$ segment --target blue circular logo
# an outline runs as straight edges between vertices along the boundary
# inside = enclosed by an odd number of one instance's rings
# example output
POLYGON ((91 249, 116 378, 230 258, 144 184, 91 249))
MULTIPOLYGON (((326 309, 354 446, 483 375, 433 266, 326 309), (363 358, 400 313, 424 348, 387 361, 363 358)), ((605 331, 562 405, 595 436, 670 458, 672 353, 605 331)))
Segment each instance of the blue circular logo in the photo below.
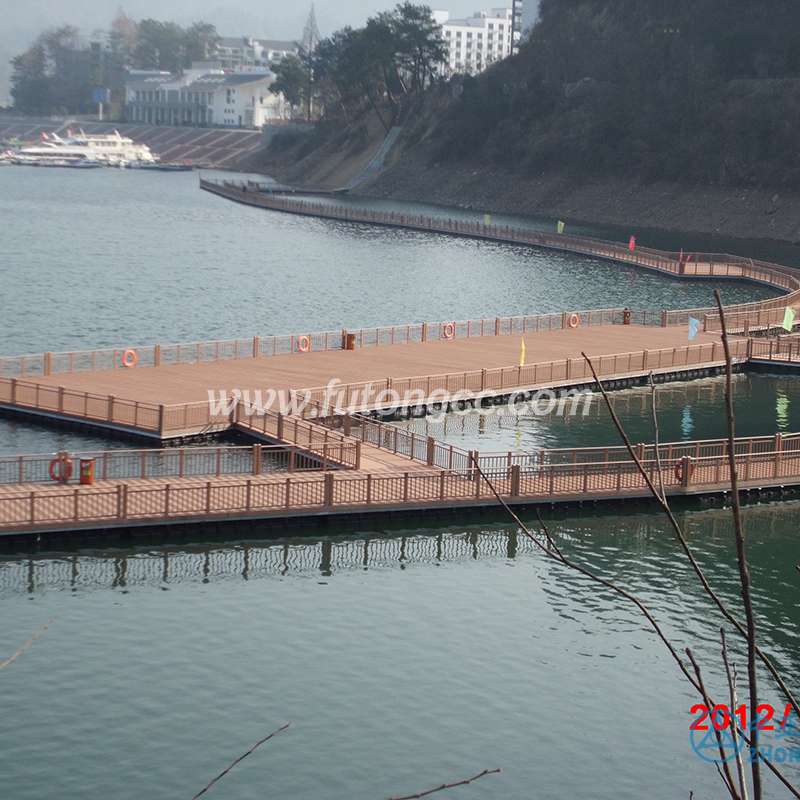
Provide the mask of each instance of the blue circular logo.
POLYGON ((737 736, 735 743, 732 734, 732 726, 737 723, 721 711, 713 711, 708 717, 710 723, 707 730, 700 730, 690 729, 690 742, 696 754, 706 761, 713 763, 725 763, 735 758, 741 751, 745 743, 741 733, 737 736), (728 718, 728 726, 724 728, 714 726, 722 726, 727 716, 728 718))

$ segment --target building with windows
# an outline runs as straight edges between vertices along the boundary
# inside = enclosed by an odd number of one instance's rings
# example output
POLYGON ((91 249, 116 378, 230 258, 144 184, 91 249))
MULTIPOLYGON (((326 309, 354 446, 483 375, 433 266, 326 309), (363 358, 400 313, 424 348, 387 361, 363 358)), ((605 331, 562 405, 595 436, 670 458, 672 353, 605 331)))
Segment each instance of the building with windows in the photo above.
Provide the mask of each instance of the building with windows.
POLYGON ((286 54, 299 55, 299 43, 295 41, 288 41, 257 39, 250 37, 221 37, 218 42, 214 58, 219 61, 222 68, 231 72, 248 72, 256 68, 268 68, 272 65, 279 63, 286 54))
POLYGON ((291 118, 291 108, 281 94, 273 94, 269 89, 276 77, 267 68, 253 66, 247 72, 225 73, 217 64, 216 68, 203 67, 186 71, 182 76, 162 73, 131 72, 126 88, 126 116, 128 122, 148 124, 258 128, 267 123, 291 118))
POLYGON ((512 8, 494 8, 489 12, 475 12, 471 18, 450 20, 448 11, 433 10, 434 20, 441 26, 447 52, 446 74, 462 73, 473 74, 479 73, 493 63, 510 55, 512 46, 512 38, 517 39, 513 31, 512 8))

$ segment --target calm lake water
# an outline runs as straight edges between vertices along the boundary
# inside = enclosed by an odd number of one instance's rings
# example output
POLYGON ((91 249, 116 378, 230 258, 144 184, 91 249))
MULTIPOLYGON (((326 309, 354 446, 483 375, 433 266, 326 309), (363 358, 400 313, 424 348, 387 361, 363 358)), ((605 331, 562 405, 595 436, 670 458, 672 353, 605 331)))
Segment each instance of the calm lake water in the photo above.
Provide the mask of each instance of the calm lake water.
MULTIPOLYGON (((676 797, 715 798, 722 795, 715 769, 695 755, 689 743, 689 709, 696 701, 663 647, 635 613, 614 596, 551 562, 499 515, 414 524, 307 527, 275 532, 268 524, 248 541, 182 542, 176 535, 104 549, 72 548, 0 555, 0 664, 51 619, 52 627, 0 675, 0 793, 15 798, 189 798, 260 739, 290 721, 292 725, 233 769, 206 796, 230 798, 385 798, 417 793, 500 766, 503 772, 441 794, 451 798, 676 797)), ((0 354, 214 339, 408 322, 628 305, 656 309, 710 304, 710 285, 682 283, 601 262, 484 243, 271 214, 233 204, 199 191, 196 175, 0 168, 4 309, 0 354)), ((660 518, 628 508, 614 512, 554 513, 550 526, 567 554, 637 593, 681 648, 692 645, 715 692, 720 692, 718 622, 660 518)), ((795 565, 800 563, 800 503, 750 507, 746 518, 763 645, 792 680, 800 671, 800 606, 795 565)), ((481 451, 617 443, 598 406, 586 417, 453 417, 429 433, 481 451)), ((736 380, 740 436, 800 430, 800 380, 743 375, 736 380)), ((720 437, 722 386, 714 379, 659 387, 661 440, 720 437)), ((711 507, 681 516, 699 558, 724 596, 737 602, 729 514, 711 507)), ((104 441, 0 419, 0 453, 112 446, 104 441)), ((629 390, 614 397, 636 440, 652 439, 647 391, 629 390)), ((761 286, 724 284, 725 301, 736 302, 772 295, 761 286)), ((756 245, 730 243, 712 249, 742 252, 756 245)), ((779 704, 765 680, 763 699, 779 704)), ((797 253, 783 248, 785 264, 797 253)), ((783 796, 770 782, 769 796, 783 796)))

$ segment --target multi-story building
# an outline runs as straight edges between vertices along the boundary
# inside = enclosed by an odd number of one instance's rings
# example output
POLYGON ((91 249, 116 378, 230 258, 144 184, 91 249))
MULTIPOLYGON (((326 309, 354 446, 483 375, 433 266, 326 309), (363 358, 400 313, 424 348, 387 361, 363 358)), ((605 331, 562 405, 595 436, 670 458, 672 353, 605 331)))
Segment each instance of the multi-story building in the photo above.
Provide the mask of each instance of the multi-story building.
POLYGON ((232 72, 249 72, 254 68, 263 67, 268 68, 272 65, 280 62, 286 54, 299 55, 299 43, 295 41, 288 41, 257 39, 250 37, 223 37, 218 40, 215 56, 223 68, 232 72))
POLYGON ((170 125, 201 125, 231 127, 260 127, 266 123, 291 118, 291 109, 281 94, 273 94, 269 89, 276 77, 265 67, 243 67, 248 72, 229 74, 218 68, 200 67, 187 71, 182 75, 160 73, 132 72, 126 86, 126 115, 129 122, 170 125))
POLYGON ((475 12, 471 18, 450 20, 448 11, 433 10, 434 20, 441 25, 447 52, 446 74, 463 73, 474 74, 480 72, 493 63, 511 55, 512 43, 519 37, 513 32, 512 8, 495 8, 488 12, 475 12))

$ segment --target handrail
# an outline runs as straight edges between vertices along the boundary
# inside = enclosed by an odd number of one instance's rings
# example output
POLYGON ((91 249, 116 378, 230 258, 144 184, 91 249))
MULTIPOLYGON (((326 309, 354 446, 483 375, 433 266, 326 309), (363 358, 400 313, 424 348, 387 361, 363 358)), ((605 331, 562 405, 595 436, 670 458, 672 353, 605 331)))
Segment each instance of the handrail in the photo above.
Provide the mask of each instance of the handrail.
MULTIPOLYGON (((554 361, 533 363, 529 365, 484 369, 443 374, 358 382, 306 389, 301 393, 309 403, 301 413, 307 418, 312 408, 321 416, 337 409, 364 412, 386 408, 410 407, 454 400, 490 397, 524 388, 594 383, 591 371, 584 359, 568 358, 554 361), (464 397, 456 397, 460 393, 465 393, 464 397)), ((600 356, 592 360, 598 376, 621 377, 627 375, 667 371, 676 367, 701 366, 725 362, 722 341, 708 343, 600 356)), ((730 342, 731 354, 736 362, 748 358, 748 339, 735 339, 730 342)))
MULTIPOLYGON (((48 484, 52 482, 53 462, 70 460, 70 477, 60 482, 77 484, 80 480, 78 466, 79 461, 93 461, 93 477, 98 481, 143 480, 157 478, 184 478, 256 475, 280 472, 293 473, 303 471, 335 468, 344 460, 354 461, 357 443, 337 441, 329 444, 283 445, 265 445, 154 449, 134 450, 88 451, 0 456, 0 485, 48 484), (352 454, 348 460, 345 456, 345 450, 352 454)), ((56 475, 63 474, 64 470, 59 465, 55 470, 56 475)))
MULTIPOLYGON (((510 501, 543 501, 640 496, 648 494, 646 484, 636 465, 631 460, 593 463, 573 463, 523 467, 519 464, 477 472, 474 468, 393 474, 352 472, 307 473, 299 476, 256 476, 244 480, 123 483, 110 487, 85 487, 87 491, 39 487, 24 491, 0 493, 0 527, 6 532, 107 525, 223 517, 277 515, 358 510, 373 510, 446 505, 487 505, 496 502, 488 482, 510 501)), ((730 464, 727 454, 696 458, 684 457, 674 466, 662 463, 661 476, 668 493, 721 491, 730 486, 730 464)), ((735 463, 740 485, 777 486, 800 483, 800 452, 788 450, 736 454, 735 463)), ((654 479, 659 474, 656 462, 651 460, 642 465, 654 479)))
MULTIPOLYGON (((622 244, 599 239, 534 231, 493 224, 329 205, 251 191, 243 193, 241 184, 200 180, 201 188, 247 204, 304 215, 390 226, 412 228, 448 234, 483 238, 579 253, 618 261, 685 278, 721 277, 762 282, 787 292, 788 296, 727 307, 726 313, 755 314, 800 303, 800 275, 792 268, 727 254, 695 253, 687 254, 637 247, 633 250, 622 244)), ((344 350, 348 333, 355 336, 355 346, 364 347, 442 339, 446 325, 454 324, 454 338, 501 335, 564 328, 572 312, 549 314, 419 323, 344 331, 324 331, 217 341, 129 347, 134 357, 127 356, 124 348, 0 357, 0 378, 23 378, 93 371, 199 363, 299 353, 301 341, 307 337, 310 351, 344 350)), ((717 309, 707 308, 632 312, 631 324, 674 326, 687 324, 690 316, 709 319, 709 330, 716 330, 717 309)), ((627 309, 577 311, 583 325, 618 324, 627 309)))

